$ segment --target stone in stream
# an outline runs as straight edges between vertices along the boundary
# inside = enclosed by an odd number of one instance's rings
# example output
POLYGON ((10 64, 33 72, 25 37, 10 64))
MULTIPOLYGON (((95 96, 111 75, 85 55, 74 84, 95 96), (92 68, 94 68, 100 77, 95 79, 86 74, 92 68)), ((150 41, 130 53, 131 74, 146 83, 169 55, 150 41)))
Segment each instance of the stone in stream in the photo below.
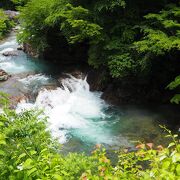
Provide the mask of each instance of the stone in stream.
POLYGON ((10 75, 4 71, 5 70, 0 69, 0 81, 7 81, 9 78, 10 77, 12 76, 10 75))
POLYGON ((17 47, 17 50, 21 51, 24 50, 23 46, 21 45, 17 47))
POLYGON ((19 94, 21 95, 11 96, 10 95, 9 99, 11 106, 9 106, 13 109, 15 109, 17 106, 17 104, 23 101, 28 102, 28 101, 30 97, 29 95, 25 94, 19 94))
POLYGON ((18 56, 18 55, 17 51, 6 51, 1 54, 4 56, 18 56))

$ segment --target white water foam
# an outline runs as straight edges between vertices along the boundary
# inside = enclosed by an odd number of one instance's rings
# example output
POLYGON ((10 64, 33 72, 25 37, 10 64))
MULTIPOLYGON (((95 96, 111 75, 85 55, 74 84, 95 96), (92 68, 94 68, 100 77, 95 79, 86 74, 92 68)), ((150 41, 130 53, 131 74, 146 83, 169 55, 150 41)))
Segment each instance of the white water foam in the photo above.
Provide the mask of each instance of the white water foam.
POLYGON ((50 78, 47 76, 40 73, 39 74, 31 75, 30 75, 25 78, 18 80, 26 86, 26 87, 33 86, 38 83, 43 84, 49 83, 48 82, 50 78))
POLYGON ((47 90, 45 89, 39 92, 39 93, 34 104, 28 103, 24 101, 18 104, 17 108, 17 112, 21 112, 23 110, 41 108, 39 109, 44 109, 45 114, 49 117, 48 119, 49 123, 49 127, 53 135, 58 138, 61 143, 64 143, 68 141, 69 135, 71 133, 75 136, 79 138, 83 141, 87 141, 93 143, 117 144, 114 138, 108 130, 104 128, 104 124, 109 123, 105 121, 105 115, 103 112, 103 108, 107 106, 104 101, 100 97, 102 93, 95 93, 89 91, 89 86, 86 79, 78 79, 74 77, 69 75, 69 78, 62 79, 62 87, 55 90, 47 90))
POLYGON ((14 47, 18 46, 18 44, 16 40, 16 38, 14 35, 10 37, 10 39, 9 37, 7 41, 1 44, 0 45, 0 50, 7 48, 14 47))
POLYGON ((0 50, 0 54, 2 54, 6 52, 14 51, 14 49, 12 48, 7 48, 3 49, 1 52, 0 50))

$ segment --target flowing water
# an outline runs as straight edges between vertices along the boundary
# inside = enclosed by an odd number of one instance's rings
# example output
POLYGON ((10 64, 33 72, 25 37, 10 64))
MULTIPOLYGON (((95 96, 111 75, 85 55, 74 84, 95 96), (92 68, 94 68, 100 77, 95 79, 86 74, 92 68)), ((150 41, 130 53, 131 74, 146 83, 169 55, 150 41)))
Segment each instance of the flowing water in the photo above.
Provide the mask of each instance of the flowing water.
POLYGON ((102 144, 108 148, 116 149, 120 147, 134 147, 134 141, 140 140, 141 141, 153 142, 157 144, 163 143, 162 138, 163 135, 159 125, 165 123, 167 119, 171 121, 178 115, 168 107, 164 109, 159 107, 151 108, 128 106, 117 107, 109 105, 105 101, 101 99, 101 92, 91 92, 85 76, 77 78, 69 74, 64 75, 64 77, 59 80, 57 74, 58 72, 56 68, 41 60, 31 58, 21 51, 18 51, 18 56, 6 57, 2 55, 2 52, 16 50, 18 45, 16 41, 15 34, 12 34, 5 42, 0 44, 0 68, 13 75, 12 78, 5 83, 0 83, 0 90, 14 95, 16 91, 19 92, 31 95, 35 98, 27 98, 20 101, 16 107, 17 112, 24 110, 35 109, 39 108, 44 110, 46 116, 48 116, 48 127, 51 131, 53 136, 56 137, 63 146, 62 149, 67 152, 72 151, 90 151, 95 144, 102 144), (57 73, 54 75, 53 69, 57 73))

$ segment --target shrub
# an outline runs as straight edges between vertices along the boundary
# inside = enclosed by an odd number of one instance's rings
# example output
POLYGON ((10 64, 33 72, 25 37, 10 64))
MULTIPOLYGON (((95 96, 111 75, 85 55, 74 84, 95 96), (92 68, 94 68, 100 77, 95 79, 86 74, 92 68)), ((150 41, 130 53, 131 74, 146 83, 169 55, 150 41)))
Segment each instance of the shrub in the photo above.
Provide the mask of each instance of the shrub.
POLYGON ((7 15, 6 16, 4 12, 1 8, 0 11, 0 39, 2 39, 5 35, 8 31, 9 33, 9 31, 13 26, 13 22, 10 20, 9 19, 7 15))

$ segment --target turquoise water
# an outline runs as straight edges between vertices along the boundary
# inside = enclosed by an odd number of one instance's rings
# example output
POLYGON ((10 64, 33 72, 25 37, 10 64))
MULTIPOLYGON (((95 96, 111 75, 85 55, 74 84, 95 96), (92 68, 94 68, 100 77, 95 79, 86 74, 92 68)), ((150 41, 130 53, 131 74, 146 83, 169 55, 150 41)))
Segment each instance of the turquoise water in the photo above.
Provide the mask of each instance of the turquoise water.
POLYGON ((10 88, 10 92, 13 94, 15 89, 34 96, 36 98, 23 100, 16 106, 17 113, 23 110, 40 108, 44 110, 45 114, 49 117, 48 122, 48 127, 52 133, 53 136, 57 138, 62 145, 62 150, 66 152, 73 151, 89 151, 97 144, 102 144, 109 149, 118 149, 122 147, 134 148, 135 141, 141 140, 140 141, 152 142, 156 144, 164 144, 167 140, 162 140, 163 132, 161 128, 160 130, 159 124, 168 124, 166 120, 173 122, 173 120, 178 118, 178 112, 169 107, 164 107, 162 108, 158 106, 149 107, 125 106, 116 107, 108 104, 103 100, 101 98, 101 92, 91 92, 85 77, 77 78, 67 74, 63 79, 59 80, 58 75, 58 69, 53 65, 41 60, 31 58, 21 51, 18 51, 18 56, 10 57, 5 57, 1 54, 5 51, 9 51, 16 50, 18 45, 16 41, 15 34, 12 34, 5 42, 0 45, 0 67, 12 75, 12 79, 16 77, 12 82, 11 78, 4 86, 4 90, 10 88))

